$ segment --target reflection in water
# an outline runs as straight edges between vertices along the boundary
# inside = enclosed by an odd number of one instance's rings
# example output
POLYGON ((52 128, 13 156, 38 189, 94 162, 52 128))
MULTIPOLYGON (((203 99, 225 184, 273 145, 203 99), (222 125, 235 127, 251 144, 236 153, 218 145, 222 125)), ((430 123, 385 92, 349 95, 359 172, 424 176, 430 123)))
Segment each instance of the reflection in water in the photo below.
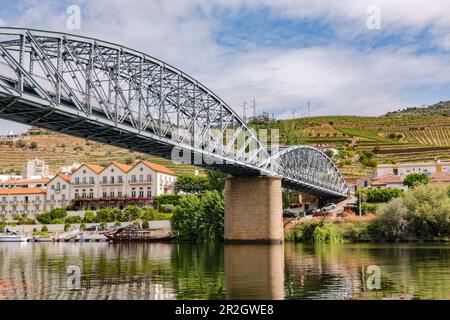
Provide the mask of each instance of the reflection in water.
POLYGON ((238 299, 242 298, 249 299, 274 299, 279 300, 284 299, 284 248, 282 244, 265 245, 261 244, 256 245, 244 244, 230 244, 225 246, 225 266, 227 289, 227 299, 238 299))
POLYGON ((280 245, 224 245, 174 244, 121 244, 99 243, 0 243, 0 299, 367 299, 403 296, 420 299, 450 299, 450 244, 373 244, 317 245, 288 244, 280 245), (79 266, 81 273, 81 290, 69 290, 67 270, 68 266, 79 266), (372 265, 379 266, 381 273, 380 290, 369 290, 367 283, 370 275, 367 268, 372 265))

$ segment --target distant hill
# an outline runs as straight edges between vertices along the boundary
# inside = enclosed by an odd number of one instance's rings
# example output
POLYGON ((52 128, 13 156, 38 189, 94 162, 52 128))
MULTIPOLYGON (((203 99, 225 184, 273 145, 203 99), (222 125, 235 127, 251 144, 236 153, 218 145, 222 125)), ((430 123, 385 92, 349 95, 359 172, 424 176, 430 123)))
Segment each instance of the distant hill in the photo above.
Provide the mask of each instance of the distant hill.
POLYGON ((424 107, 409 107, 405 109, 395 111, 387 113, 386 116, 390 117, 409 116, 429 115, 434 116, 432 115, 443 116, 450 116, 450 101, 441 101, 436 104, 424 107))
POLYGON ((25 136, 16 138, 13 140, 0 140, 0 173, 21 172, 22 167, 26 160, 37 158, 44 160, 49 164, 52 173, 57 173, 62 166, 70 165, 73 163, 82 163, 86 162, 101 165, 105 165, 112 161, 130 164, 137 160, 145 160, 168 167, 178 174, 182 174, 186 173, 193 174, 195 170, 193 166, 187 165, 178 165, 169 160, 151 155, 134 152, 125 149, 86 140, 70 136, 38 129, 32 127, 25 136))

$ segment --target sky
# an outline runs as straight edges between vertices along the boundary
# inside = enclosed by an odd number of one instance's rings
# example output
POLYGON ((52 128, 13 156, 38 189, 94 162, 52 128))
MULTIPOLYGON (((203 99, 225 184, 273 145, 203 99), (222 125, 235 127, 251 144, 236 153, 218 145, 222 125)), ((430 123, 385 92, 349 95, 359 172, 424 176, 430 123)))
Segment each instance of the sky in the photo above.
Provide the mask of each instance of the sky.
MULTIPOLYGON (((352 115, 375 116, 406 107, 427 105, 450 99, 450 1, 442 0, 315 0, 219 0, 215 1, 183 0, 0 0, 0 26, 26 27, 71 33, 102 39, 139 50, 164 61, 189 74, 217 94, 242 116, 244 102, 256 101, 257 113, 268 112, 279 118, 299 117, 308 115, 307 105, 310 100, 310 115, 352 115), (66 10, 74 4, 80 8, 80 29, 67 28, 73 15, 66 10)), ((0 133, 23 130, 22 126, 0 120, 0 133)))

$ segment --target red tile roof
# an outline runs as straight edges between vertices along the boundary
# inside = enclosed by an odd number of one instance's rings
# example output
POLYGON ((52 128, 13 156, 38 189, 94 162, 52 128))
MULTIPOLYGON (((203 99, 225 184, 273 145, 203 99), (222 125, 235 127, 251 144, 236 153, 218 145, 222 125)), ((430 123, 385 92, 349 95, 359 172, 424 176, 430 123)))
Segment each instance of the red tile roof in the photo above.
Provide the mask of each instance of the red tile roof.
POLYGON ((115 161, 113 161, 109 164, 113 164, 121 170, 126 173, 130 171, 133 167, 133 166, 128 165, 119 163, 115 161))
POLYGON ((176 175, 173 171, 166 167, 162 165, 155 164, 147 161, 141 160, 135 166, 139 164, 140 163, 142 163, 151 169, 155 171, 171 175, 176 176, 176 175))
POLYGON ((395 184, 399 184, 403 183, 403 181, 401 177, 397 175, 391 174, 387 174, 380 176, 373 179, 372 185, 378 185, 395 184))
POLYGON ((46 194, 46 189, 42 188, 7 188, 3 189, 0 189, 0 195, 19 195, 38 194, 46 194))
POLYGON ((1 184, 20 184, 37 183, 47 183, 51 180, 49 179, 20 179, 16 180, 12 179, 13 180, 9 180, 1 182, 0 183, 1 184))
POLYGON ((450 173, 442 172, 437 172, 433 174, 432 173, 431 180, 433 182, 450 182, 450 173))

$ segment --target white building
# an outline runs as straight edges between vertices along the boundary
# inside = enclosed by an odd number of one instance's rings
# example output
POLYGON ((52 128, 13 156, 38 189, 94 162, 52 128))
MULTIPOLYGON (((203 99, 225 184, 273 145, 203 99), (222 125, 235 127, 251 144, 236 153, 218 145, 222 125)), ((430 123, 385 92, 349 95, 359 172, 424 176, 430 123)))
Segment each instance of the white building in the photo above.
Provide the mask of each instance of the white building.
POLYGON ((37 159, 31 160, 29 160, 24 164, 23 169, 23 176, 25 179, 40 178, 48 178, 49 176, 49 166, 45 164, 45 160, 40 160, 36 158, 37 159))
POLYGON ((65 208, 70 205, 74 205, 77 209, 96 210, 105 207, 117 207, 122 209, 128 205, 134 205, 141 206, 150 204, 152 198, 158 195, 174 193, 176 175, 166 167, 145 161, 140 161, 132 166, 112 162, 106 167, 90 164, 83 164, 70 175, 59 173, 51 179, 31 179, 9 180, 0 183, 0 215, 0 219, 5 218, 12 220, 14 215, 23 213, 38 214, 46 210, 52 210, 58 208, 65 208))
POLYGON ((59 173, 53 178, 48 182, 47 187, 46 200, 47 206, 47 210, 52 210, 58 208, 65 208, 70 205, 71 197, 71 189, 70 176, 59 173))
POLYGON ((84 164, 80 167, 72 174, 70 179, 71 187, 71 198, 78 209, 85 209, 96 210, 103 207, 117 207, 122 209, 128 205, 144 205, 149 204, 153 197, 163 194, 169 194, 174 192, 176 176, 171 170, 166 167, 145 161, 139 161, 133 166, 112 162, 105 167, 89 164, 84 164))
POLYGON ((46 188, 48 183, 51 180, 47 178, 42 178, 44 179, 19 179, 15 180, 15 179, 3 181, 4 182, 0 182, 0 189, 3 188, 46 188))
POLYGON ((36 215, 46 210, 46 188, 5 188, 0 190, 0 219, 3 219, 7 221, 13 221, 16 215, 21 214, 36 215))
POLYGON ((403 179, 405 177, 409 174, 414 173, 423 173, 431 177, 435 173, 443 172, 450 173, 450 162, 445 162, 435 161, 437 162, 421 163, 413 163, 391 164, 385 164, 377 166, 377 178, 386 174, 391 174, 399 176, 403 179))

